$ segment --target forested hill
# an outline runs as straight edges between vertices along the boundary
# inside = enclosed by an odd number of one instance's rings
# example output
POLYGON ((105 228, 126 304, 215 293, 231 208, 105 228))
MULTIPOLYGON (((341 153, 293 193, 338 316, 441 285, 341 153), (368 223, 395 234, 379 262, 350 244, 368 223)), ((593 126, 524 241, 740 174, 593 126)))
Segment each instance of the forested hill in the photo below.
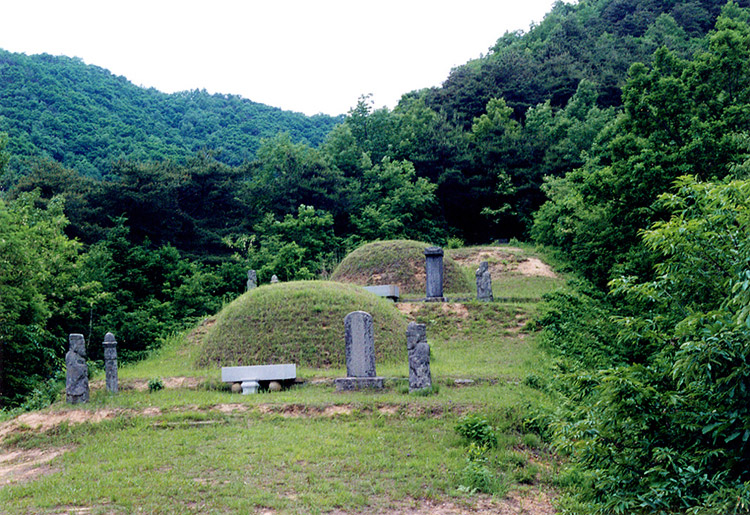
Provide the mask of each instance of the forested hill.
MULTIPOLYGON (((468 128, 475 118, 483 114, 490 98, 503 98, 519 117, 529 108, 547 101, 555 108, 564 106, 574 94, 580 81, 584 79, 594 84, 599 92, 598 101, 599 107, 619 106, 621 92, 626 81, 628 68, 635 62, 649 62, 655 50, 665 45, 682 57, 687 57, 705 44, 703 38, 713 26, 726 0, 581 0, 575 4, 558 1, 542 22, 527 32, 510 32, 500 38, 487 55, 454 69, 441 87, 431 89, 427 95, 427 105, 468 128)), ((749 0, 737 0, 741 8, 750 5, 749 0)))
POLYGON ((7 149, 12 156, 11 167, 16 168, 29 156, 51 158, 86 175, 98 177, 106 174, 112 162, 119 159, 137 160, 184 159, 201 150, 217 151, 216 158, 229 165, 238 165, 253 159, 262 139, 288 131, 293 141, 317 146, 342 118, 319 115, 311 117, 261 104, 233 95, 212 94, 199 90, 168 94, 140 87, 99 67, 87 64, 76 58, 19 54, 0 50, 0 132, 6 132, 9 137, 7 149))

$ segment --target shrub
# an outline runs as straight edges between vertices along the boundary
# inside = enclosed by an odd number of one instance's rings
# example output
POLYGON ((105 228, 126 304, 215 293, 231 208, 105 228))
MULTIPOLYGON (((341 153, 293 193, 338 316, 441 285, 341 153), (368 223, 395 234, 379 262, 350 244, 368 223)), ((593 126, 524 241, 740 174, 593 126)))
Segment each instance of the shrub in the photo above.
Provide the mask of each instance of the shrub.
POLYGON ((476 413, 471 413, 462 417, 459 421, 456 427, 456 432, 470 442, 474 443, 481 447, 488 448, 494 448, 497 444, 497 437, 493 428, 485 417, 476 413))

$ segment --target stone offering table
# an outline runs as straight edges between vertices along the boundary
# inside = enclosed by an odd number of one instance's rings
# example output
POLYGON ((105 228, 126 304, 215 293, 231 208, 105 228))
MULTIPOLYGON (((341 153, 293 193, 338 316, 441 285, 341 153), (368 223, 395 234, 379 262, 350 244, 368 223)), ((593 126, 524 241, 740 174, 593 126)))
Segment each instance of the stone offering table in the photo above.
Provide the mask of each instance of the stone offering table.
POLYGON ((291 382, 296 379, 296 364, 280 364, 278 365, 265 365, 222 367, 221 371, 222 381, 230 383, 241 383, 242 393, 247 394, 257 393, 259 387, 261 383, 267 384, 274 381, 280 383, 291 382))
POLYGON ((372 286, 365 286, 364 289, 379 296, 384 297, 395 302, 399 300, 400 296, 399 287, 398 285, 376 285, 372 286))

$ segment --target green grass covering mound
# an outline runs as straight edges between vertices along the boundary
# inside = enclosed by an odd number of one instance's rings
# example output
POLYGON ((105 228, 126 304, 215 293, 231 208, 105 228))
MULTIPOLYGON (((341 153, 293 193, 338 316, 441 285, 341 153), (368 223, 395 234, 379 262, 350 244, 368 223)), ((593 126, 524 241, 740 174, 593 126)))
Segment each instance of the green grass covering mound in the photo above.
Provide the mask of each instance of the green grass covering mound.
MULTIPOLYGON (((373 242, 362 246, 350 253, 333 272, 331 280, 367 286, 371 285, 394 284, 398 285, 402 293, 425 295, 425 262, 424 249, 431 245, 422 242, 407 240, 390 240, 373 242)), ((460 266, 447 254, 444 258, 444 293, 464 293, 472 291, 472 285, 460 266)))
POLYGON ((310 367, 345 366, 344 318, 349 312, 361 310, 373 315, 376 358, 376 362, 394 362, 406 359, 406 319, 391 303, 354 285, 323 281, 300 281, 262 286, 244 294, 228 305, 218 315, 215 323, 206 333, 197 366, 219 365, 224 366, 289 363, 310 367))

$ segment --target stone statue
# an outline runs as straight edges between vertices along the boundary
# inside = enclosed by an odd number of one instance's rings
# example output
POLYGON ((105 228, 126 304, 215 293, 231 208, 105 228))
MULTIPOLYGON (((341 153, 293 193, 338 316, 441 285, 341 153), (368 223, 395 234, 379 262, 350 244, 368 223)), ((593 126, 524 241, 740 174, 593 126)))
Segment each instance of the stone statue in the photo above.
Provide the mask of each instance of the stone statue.
POLYGON ((75 404, 88 402, 89 396, 88 368, 86 360, 86 350, 84 338, 82 334, 69 334, 69 350, 66 355, 66 398, 68 403, 75 404))

